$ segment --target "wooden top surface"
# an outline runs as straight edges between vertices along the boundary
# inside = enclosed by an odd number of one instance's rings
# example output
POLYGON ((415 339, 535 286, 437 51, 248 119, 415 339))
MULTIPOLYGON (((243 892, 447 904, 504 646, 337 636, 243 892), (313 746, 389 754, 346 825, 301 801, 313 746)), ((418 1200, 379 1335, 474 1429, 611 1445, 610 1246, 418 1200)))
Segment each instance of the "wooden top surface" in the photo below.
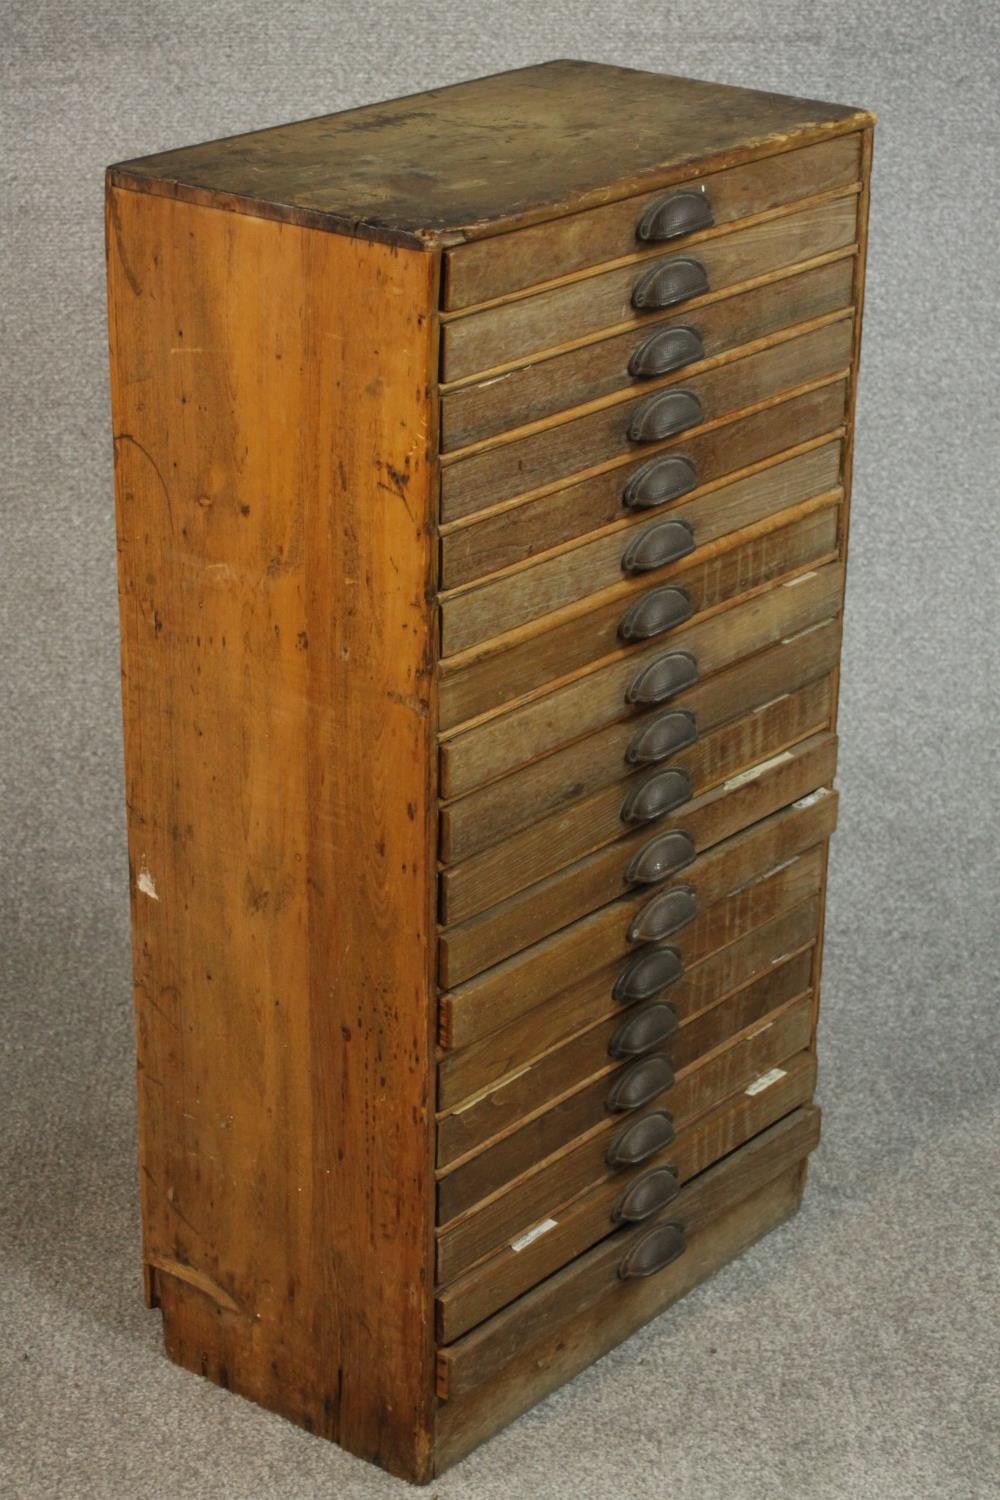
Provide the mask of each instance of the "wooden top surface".
POLYGON ((460 243, 620 198, 755 156, 765 155, 871 124, 874 116, 851 107, 582 61, 558 60, 378 104, 124 162, 109 170, 113 183, 361 237, 432 248, 460 243))

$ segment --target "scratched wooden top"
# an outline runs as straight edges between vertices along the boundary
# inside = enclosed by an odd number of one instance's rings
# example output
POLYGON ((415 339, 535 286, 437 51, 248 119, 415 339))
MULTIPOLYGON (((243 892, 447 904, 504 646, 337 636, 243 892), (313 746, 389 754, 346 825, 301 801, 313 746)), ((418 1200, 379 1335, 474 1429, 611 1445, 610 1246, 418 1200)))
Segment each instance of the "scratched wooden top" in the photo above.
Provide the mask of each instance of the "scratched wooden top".
POLYGON ((874 116, 851 107, 582 61, 560 60, 377 104, 124 162, 109 170, 115 184, 358 236, 432 248, 460 243, 613 200, 704 172, 871 124, 874 116))

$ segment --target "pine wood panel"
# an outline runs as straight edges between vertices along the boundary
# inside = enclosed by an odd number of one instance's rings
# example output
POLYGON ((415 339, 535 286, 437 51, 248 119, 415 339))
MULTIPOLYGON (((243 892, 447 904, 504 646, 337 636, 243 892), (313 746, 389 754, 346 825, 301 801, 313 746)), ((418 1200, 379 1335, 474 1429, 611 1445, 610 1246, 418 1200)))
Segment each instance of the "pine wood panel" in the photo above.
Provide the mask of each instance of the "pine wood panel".
POLYGON ((787 329, 851 307, 853 259, 846 251, 841 258, 804 272, 782 273, 779 278, 743 291, 705 300, 693 311, 687 309, 646 322, 640 329, 598 337, 506 370, 500 379, 491 374, 443 391, 440 411, 442 452, 449 452, 626 389, 642 390, 646 379, 630 374, 630 359, 647 339, 668 329, 685 328, 698 334, 704 359, 713 358, 787 329))
POLYGON ((701 411, 698 429, 737 411, 767 402, 795 389, 828 380, 848 371, 853 345, 853 318, 844 315, 810 330, 785 336, 752 354, 734 350, 732 357, 706 368, 703 364, 648 383, 642 394, 619 399, 499 439, 480 451, 466 449, 449 456, 441 476, 441 520, 449 523, 519 496, 568 480, 572 475, 639 451, 653 457, 674 440, 640 441, 630 438, 630 425, 650 398, 661 392, 679 388, 699 399, 701 411))
MULTIPOLYGON (((634 516, 631 523, 584 539, 526 567, 520 567, 441 600, 442 656, 455 654, 582 599, 618 585, 629 577, 622 565, 627 547, 665 521, 680 521, 689 527, 698 549, 823 495, 838 501, 841 445, 834 440, 708 492, 696 501, 634 516)), ((667 578, 669 568, 690 567, 696 559, 690 556, 682 563, 647 571, 641 576, 647 584, 667 578)))
POLYGON ((423 440, 433 361, 434 260, 426 256, 113 189, 108 198, 111 336, 145 1254, 172 1358, 401 1474, 427 1476, 432 1438, 433 1322, 430 1294, 433 1124, 430 1110, 433 838, 430 506, 433 433, 423 440), (378 386, 371 383, 371 340, 381 349, 378 386))
MULTIPOLYGON (((627 459, 576 482, 480 514, 444 529, 441 538, 441 586, 450 589, 523 562, 612 524, 627 525, 636 519, 622 504, 623 487, 648 460, 644 454, 640 460, 627 459)), ((683 502, 664 511, 645 512, 644 521, 664 513, 697 522, 704 511, 700 504, 721 484, 743 480, 757 467, 784 460, 790 450, 839 434, 844 420, 845 381, 835 381, 744 416, 727 417, 722 423, 697 433, 683 433, 661 451, 685 457, 697 471, 698 485, 683 502)))
MULTIPOLYGON (((442 331, 442 379, 449 382, 520 360, 539 350, 550 348, 600 330, 627 324, 636 328, 652 320, 650 313, 637 313, 632 304, 632 290, 639 276, 672 257, 646 255, 597 274, 581 276, 556 286, 460 316, 445 324, 442 331)), ((816 206, 774 217, 711 239, 691 251, 705 269, 711 293, 762 278, 791 265, 807 263, 853 245, 856 231, 856 194, 850 193, 816 206)))
POLYGON ((561 685, 442 741, 440 753, 441 792, 446 797, 457 796, 521 766, 608 723, 633 717, 624 696, 638 671, 664 654, 684 650, 695 656, 702 679, 839 613, 843 589, 843 565, 831 563, 709 617, 672 631, 668 646, 661 640, 600 665, 561 685))
POLYGON ((608 1171, 603 1179, 564 1205, 556 1208, 536 1228, 545 1230, 523 1243, 530 1229, 512 1245, 508 1244, 439 1291, 436 1302, 438 1338, 443 1345, 455 1340, 614 1231, 613 1209, 631 1185, 650 1171, 667 1166, 681 1185, 799 1106, 810 1102, 815 1087, 816 1067, 814 1054, 802 1053, 788 1061, 780 1077, 754 1093, 743 1092, 721 1103, 678 1134, 669 1145, 627 1171, 608 1171))
MULTIPOLYGON (((439 694, 439 722, 443 732, 498 708, 580 668, 646 642, 625 643, 620 632, 628 610, 663 586, 683 589, 693 621, 740 597, 750 595, 776 580, 835 559, 840 538, 836 496, 823 495, 699 550, 697 557, 650 575, 640 576, 516 630, 499 635, 464 654, 442 661, 439 694)), ((651 637, 668 649, 678 627, 674 625, 651 637)))
MULTIPOLYGON (((636 232, 645 211, 662 197, 658 194, 622 200, 588 212, 568 216, 508 235, 495 244, 479 242, 447 252, 444 259, 443 305, 449 309, 465 307, 632 253, 642 247, 636 232)), ((855 184, 859 175, 859 135, 853 135, 687 181, 684 191, 701 193, 709 202, 715 227, 760 214, 792 202, 855 184)), ((679 237, 684 248, 703 239, 702 234, 679 237)))
MULTIPOLYGON (((628 835, 637 826, 623 821, 622 812, 626 797, 664 771, 663 766, 622 779, 594 796, 576 801, 572 808, 540 821, 441 873, 439 882, 442 919, 462 921, 604 846, 628 835)), ((823 678, 721 727, 666 763, 666 768, 687 775, 691 799, 697 799, 730 778, 825 729, 830 721, 832 683, 823 678)), ((651 837, 662 825, 661 818, 641 824, 651 837)), ((675 819, 682 823, 688 801, 678 809, 675 819)))
MULTIPOLYGON (((762 710, 778 697, 796 693, 833 669, 839 657, 840 620, 830 620, 805 633, 780 643, 712 676, 663 705, 593 733, 441 808, 438 854, 444 864, 456 864, 538 823, 568 814, 579 799, 590 799, 629 770, 625 755, 635 736, 650 729, 662 716, 681 711, 692 715, 699 735, 712 738, 721 726, 753 709, 762 710)), ((678 752, 661 764, 687 767, 686 752, 678 752)))

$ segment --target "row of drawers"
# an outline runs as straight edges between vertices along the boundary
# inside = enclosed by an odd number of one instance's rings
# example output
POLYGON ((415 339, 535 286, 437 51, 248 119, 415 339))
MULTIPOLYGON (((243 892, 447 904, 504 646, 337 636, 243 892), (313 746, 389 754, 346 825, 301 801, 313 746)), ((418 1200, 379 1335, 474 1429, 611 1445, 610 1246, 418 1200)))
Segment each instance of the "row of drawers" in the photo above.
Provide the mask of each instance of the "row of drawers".
POLYGON ((723 173, 684 192, 616 205, 449 253, 442 325, 439 749, 439 1052, 437 1090, 437 1303, 440 1394, 452 1402, 494 1376, 534 1328, 591 1294, 668 1271, 698 1219, 703 1186, 778 1131, 802 1159, 815 1132, 813 1038, 826 845, 835 823, 835 704, 842 590, 844 436, 854 331, 857 140, 851 137, 723 173), (683 240, 668 257, 656 251, 659 236, 683 240))

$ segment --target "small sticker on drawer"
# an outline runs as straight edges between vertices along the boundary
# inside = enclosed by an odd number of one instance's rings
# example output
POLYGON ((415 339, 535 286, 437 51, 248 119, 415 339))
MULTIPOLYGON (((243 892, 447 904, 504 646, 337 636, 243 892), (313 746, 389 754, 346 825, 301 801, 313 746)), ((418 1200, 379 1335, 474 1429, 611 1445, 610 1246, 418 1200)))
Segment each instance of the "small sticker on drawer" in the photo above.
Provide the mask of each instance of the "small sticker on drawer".
POLYGON ((797 586, 804 582, 817 576, 816 570, 811 570, 795 577, 785 582, 782 587, 788 588, 797 586))
POLYGON ((793 806, 798 809, 808 808, 831 794, 829 788, 819 788, 794 802, 793 806))
POLYGON ((757 778, 781 764, 792 759, 792 752, 787 750, 742 772, 726 781, 723 786, 723 792, 727 792, 757 778))
POLYGON ((745 1089, 745 1095, 752 1096, 764 1091, 786 1076, 787 1071, 779 1067, 775 1067, 759 1077, 745 1089))
POLYGON ((547 1218, 510 1243, 510 1248, 515 1252, 520 1252, 557 1225, 557 1221, 551 1218, 547 1218))

